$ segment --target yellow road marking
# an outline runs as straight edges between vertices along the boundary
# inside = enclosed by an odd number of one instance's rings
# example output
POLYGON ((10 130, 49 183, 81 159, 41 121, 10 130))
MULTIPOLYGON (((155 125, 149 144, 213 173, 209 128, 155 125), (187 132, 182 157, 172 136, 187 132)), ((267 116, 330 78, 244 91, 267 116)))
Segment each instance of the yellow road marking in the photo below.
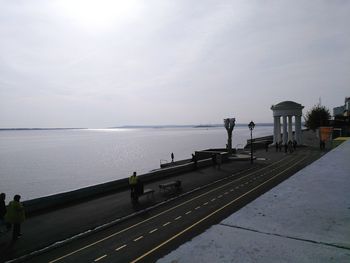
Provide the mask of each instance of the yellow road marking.
MULTIPOLYGON (((230 184, 234 183, 254 174, 255 174, 272 166, 280 163, 286 159, 290 156, 286 156, 280 160, 262 168, 258 170, 252 172, 246 175, 215 188, 209 191, 192 198, 182 203, 161 212, 149 218, 139 222, 126 228, 112 234, 78 249, 64 255, 49 262, 50 263, 54 263, 79 252, 95 245, 111 238, 117 235, 127 231, 140 225, 153 219, 162 215, 179 207, 191 202, 195 200, 211 193, 230 184)), ((231 176, 236 175, 249 171, 254 168, 251 168, 252 169, 245 170, 236 173, 231 176)))
POLYGON ((307 158, 308 157, 304 157, 304 158, 295 163, 291 166, 272 177, 268 180, 261 184, 255 187, 242 195, 231 201, 225 205, 206 216, 190 226, 160 244, 144 254, 129 263, 134 263, 142 259, 168 243, 183 234, 199 224, 212 216, 216 214, 228 206, 239 200, 245 196, 249 194, 259 188, 263 185, 274 179, 286 171, 297 165, 299 163, 307 158))
POLYGON ((118 251, 126 247, 128 245, 125 244, 115 249, 115 251, 118 251))
POLYGON ((100 257, 95 259, 94 262, 96 262, 108 256, 106 254, 100 257))

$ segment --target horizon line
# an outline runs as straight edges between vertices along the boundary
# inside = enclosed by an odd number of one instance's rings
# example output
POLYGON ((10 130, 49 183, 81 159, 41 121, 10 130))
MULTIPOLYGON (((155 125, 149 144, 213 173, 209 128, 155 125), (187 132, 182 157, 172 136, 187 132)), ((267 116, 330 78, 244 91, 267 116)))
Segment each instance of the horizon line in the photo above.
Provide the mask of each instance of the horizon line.
MULTIPOLYGON (((129 128, 159 128, 166 127, 170 128, 172 127, 174 128, 179 127, 179 128, 183 127, 187 127, 200 128, 222 127, 225 125, 223 124, 185 124, 181 125, 175 124, 167 124, 165 125, 125 125, 109 127, 101 127, 97 128, 85 127, 8 127, 0 128, 0 130, 59 130, 80 129, 108 129, 129 128)), ((264 122, 260 123, 256 123, 256 125, 260 125, 267 126, 273 125, 273 123, 269 123, 264 122)), ((243 126, 248 125, 248 123, 236 123, 235 126, 243 126)))

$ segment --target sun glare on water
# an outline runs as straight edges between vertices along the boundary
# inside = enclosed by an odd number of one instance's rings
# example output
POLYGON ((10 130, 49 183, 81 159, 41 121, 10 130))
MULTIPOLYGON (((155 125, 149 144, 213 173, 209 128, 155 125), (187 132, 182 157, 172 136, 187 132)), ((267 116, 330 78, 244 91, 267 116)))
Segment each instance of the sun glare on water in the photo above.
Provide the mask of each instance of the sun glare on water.
POLYGON ((102 30, 120 26, 138 17, 140 8, 140 3, 135 0, 61 0, 57 2, 58 11, 70 20, 77 26, 89 31, 102 30))

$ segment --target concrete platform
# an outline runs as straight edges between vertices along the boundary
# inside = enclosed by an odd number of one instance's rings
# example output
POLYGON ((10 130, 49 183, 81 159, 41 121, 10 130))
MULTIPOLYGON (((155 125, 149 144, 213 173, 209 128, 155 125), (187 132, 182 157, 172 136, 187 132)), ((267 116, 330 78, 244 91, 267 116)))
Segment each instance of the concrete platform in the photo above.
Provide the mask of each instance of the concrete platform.
POLYGON ((184 244, 157 262, 188 262, 190 258, 192 262, 318 262, 350 262, 350 140, 342 144, 312 164, 300 171, 289 179, 224 220, 219 224, 212 227, 191 241, 184 244))

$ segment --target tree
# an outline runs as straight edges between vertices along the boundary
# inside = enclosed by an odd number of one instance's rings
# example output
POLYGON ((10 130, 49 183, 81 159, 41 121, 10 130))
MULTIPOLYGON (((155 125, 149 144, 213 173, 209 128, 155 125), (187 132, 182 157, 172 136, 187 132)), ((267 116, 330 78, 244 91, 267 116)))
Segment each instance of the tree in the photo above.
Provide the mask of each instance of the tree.
POLYGON ((314 130, 321 126, 327 126, 329 125, 329 121, 331 116, 329 111, 326 107, 319 104, 317 105, 316 105, 307 112, 305 119, 305 126, 310 129, 314 130))

